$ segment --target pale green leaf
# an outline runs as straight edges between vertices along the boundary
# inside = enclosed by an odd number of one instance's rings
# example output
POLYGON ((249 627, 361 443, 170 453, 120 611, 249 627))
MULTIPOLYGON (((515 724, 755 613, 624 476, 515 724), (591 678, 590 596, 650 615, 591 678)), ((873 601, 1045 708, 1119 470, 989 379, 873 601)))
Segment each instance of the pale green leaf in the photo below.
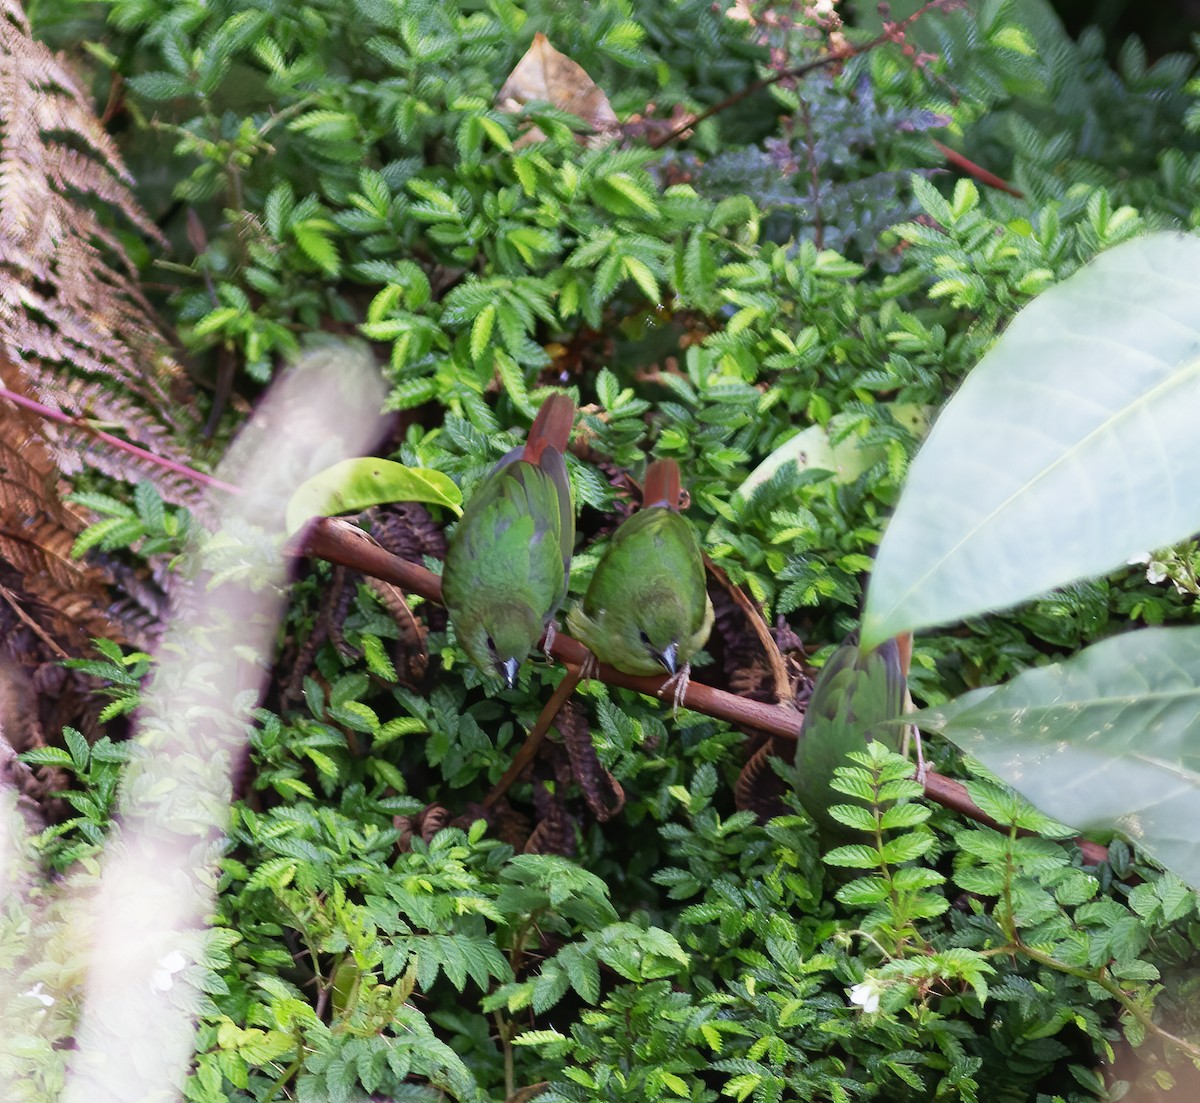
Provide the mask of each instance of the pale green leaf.
POLYGON ((924 729, 944 735, 1043 810, 1079 830, 1117 830, 1194 887, 1200 888, 1200 628, 1138 630, 1097 643, 1065 662, 1031 669, 1003 686, 973 691, 942 707, 925 710, 910 717, 924 729))
POLYGON ((340 261, 337 249, 329 235, 338 228, 329 220, 313 218, 296 222, 291 229, 297 244, 305 255, 330 275, 337 275, 340 269, 340 261))
MULTIPOLYGON (((766 482, 788 463, 794 463, 799 471, 828 471, 838 483, 850 483, 885 458, 885 451, 880 445, 863 445, 854 435, 832 443, 828 429, 820 425, 812 425, 787 440, 772 451, 751 473, 734 493, 747 501, 756 487, 766 482)), ((894 420, 907 428, 916 436, 923 436, 928 429, 931 414, 928 407, 910 403, 895 403, 888 406, 894 420)), ((834 418, 828 427, 837 430, 839 419, 834 418)))
POLYGON ((867 648, 906 630, 958 621, 975 614, 1012 605, 1072 580, 1112 570, 1136 553, 1173 543, 1200 529, 1200 497, 1191 485, 1200 460, 1194 412, 1200 404, 1200 238, 1161 232, 1116 247, 1024 308, 949 403, 912 466, 904 493, 880 547, 864 613, 863 642, 867 648))

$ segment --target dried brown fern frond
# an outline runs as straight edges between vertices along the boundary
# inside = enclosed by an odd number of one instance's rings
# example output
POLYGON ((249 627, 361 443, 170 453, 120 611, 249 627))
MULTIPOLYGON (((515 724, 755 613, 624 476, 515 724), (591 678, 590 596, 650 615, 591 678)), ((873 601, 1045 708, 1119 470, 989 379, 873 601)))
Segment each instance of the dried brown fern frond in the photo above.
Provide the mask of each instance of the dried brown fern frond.
MULTIPOLYGON (((43 642, 50 653, 62 657, 80 654, 94 635, 120 639, 121 632, 105 611, 111 600, 106 586, 110 579, 97 567, 70 557, 74 539, 84 528, 86 520, 60 497, 58 468, 39 434, 42 423, 25 411, 0 401, 0 590, 0 598, 10 604, 16 614, 43 642)), ((11 369, 0 355, 0 380, 12 388, 11 369)))
MULTIPOLYGON (((94 420, 164 458, 187 461, 181 443, 195 428, 193 395, 137 284, 135 268, 112 225, 121 219, 156 241, 161 236, 137 204, 117 148, 98 121, 85 92, 64 61, 34 39, 17 0, 0 0, 0 351, 21 378, 24 392, 57 410, 94 420)), ((84 430, 44 424, 30 431, 45 439, 61 471, 68 475, 88 465, 120 479, 152 481, 167 500, 191 504, 199 492, 193 482, 131 455, 97 445, 84 430)))
MULTIPOLYGON (((85 521, 59 494, 57 466, 39 435, 41 423, 29 413, 0 402, 0 724, 6 743, 19 752, 43 746, 69 723, 91 733, 101 703, 88 694, 87 678, 60 666, 61 659, 86 653, 93 635, 124 641, 128 633, 107 612, 111 603, 108 577, 101 568, 71 558, 72 543, 85 521)), ((34 771, 39 794, 60 788, 63 779, 44 767, 34 771)), ((11 368, 0 355, 0 380, 11 374, 11 368)))
MULTIPOLYGON (((34 40, 17 0, 0 0, 0 384, 9 394, 97 424, 167 459, 185 463, 183 444, 194 428, 191 392, 137 284, 136 272, 115 227, 123 223, 158 241, 158 232, 137 205, 116 147, 98 122, 86 94, 64 62, 34 40)), ((95 635, 131 643, 152 626, 153 613, 132 615, 113 602, 140 597, 128 578, 117 586, 105 567, 72 559, 71 547, 87 520, 64 500, 67 476, 87 466, 129 481, 148 479, 168 501, 195 504, 200 494, 195 481, 99 441, 83 426, 54 424, 0 397, 0 723, 7 745, 22 751, 57 739, 65 722, 91 733, 99 706, 81 673, 63 668, 62 658, 86 654, 95 635)), ((62 778, 37 776, 38 785, 57 789, 62 778)))

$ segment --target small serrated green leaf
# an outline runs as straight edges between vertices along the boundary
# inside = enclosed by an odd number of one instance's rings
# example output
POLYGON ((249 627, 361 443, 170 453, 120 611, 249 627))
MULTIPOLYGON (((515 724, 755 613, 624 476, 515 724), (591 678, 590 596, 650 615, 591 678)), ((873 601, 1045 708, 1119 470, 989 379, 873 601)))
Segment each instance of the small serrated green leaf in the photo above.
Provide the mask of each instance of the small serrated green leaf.
POLYGON ((291 227, 292 234, 301 251, 328 274, 334 276, 339 275, 341 264, 337 249, 330 235, 337 230, 336 224, 326 219, 313 218, 295 222, 291 227))
POLYGON ((470 340, 470 352, 473 360, 477 363, 482 360, 492 336, 497 314, 497 310, 495 304, 488 304, 476 316, 472 325, 470 340))

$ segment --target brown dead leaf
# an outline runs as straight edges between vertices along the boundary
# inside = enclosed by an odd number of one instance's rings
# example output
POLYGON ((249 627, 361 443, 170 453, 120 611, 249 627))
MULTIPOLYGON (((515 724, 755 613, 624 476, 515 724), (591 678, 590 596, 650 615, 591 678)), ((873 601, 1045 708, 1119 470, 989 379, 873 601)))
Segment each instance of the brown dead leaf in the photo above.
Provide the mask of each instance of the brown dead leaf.
MULTIPOLYGON (((601 136, 610 135, 618 127, 618 120, 605 94, 578 64, 554 48, 543 33, 538 32, 529 49, 512 71, 497 95, 496 102, 500 110, 516 114, 524 105, 534 101, 546 102, 585 121, 601 136)), ((544 134, 534 127, 519 139, 518 146, 544 139, 544 134)))
POLYGON ((736 806, 739 810, 752 810, 763 824, 775 816, 786 814, 788 809, 783 800, 784 783, 771 767, 768 760, 771 756, 787 760, 795 753, 795 746, 773 736, 747 732, 749 739, 747 750, 761 739, 761 744, 751 752, 738 777, 734 790, 736 806))
POLYGON ((535 782, 532 793, 538 822, 525 844, 524 853, 541 854, 554 854, 571 858, 576 852, 576 839, 575 822, 567 810, 560 790, 556 788, 552 793, 542 780, 535 782))
POLYGON ((428 844, 440 830, 448 825, 451 819, 451 812, 444 806, 432 802, 414 816, 397 815, 393 817, 393 826, 401 833, 396 848, 401 852, 410 852, 413 838, 418 837, 428 844))
POLYGON ((578 701, 572 700, 566 703, 555 719, 555 725, 562 735, 571 766, 571 771, 578 783, 588 806, 599 822, 606 822, 622 810, 625 802, 623 787, 601 763, 594 746, 586 716, 578 701))

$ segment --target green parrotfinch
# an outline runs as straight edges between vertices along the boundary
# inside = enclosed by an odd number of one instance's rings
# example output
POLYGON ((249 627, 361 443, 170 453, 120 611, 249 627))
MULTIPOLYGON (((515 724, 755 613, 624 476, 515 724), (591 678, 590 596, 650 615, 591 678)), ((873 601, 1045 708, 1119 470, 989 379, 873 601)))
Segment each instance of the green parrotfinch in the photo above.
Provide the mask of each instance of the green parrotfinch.
POLYGON ((848 764, 847 753, 862 749, 868 740, 881 740, 892 750, 899 748, 902 725, 892 722, 904 712, 906 685, 904 666, 895 639, 864 655, 853 636, 833 651, 819 673, 806 709, 795 756, 797 796, 817 825, 826 846, 861 840, 861 835, 830 815, 831 806, 848 803, 845 795, 830 788, 835 769, 848 764))
POLYGON ((499 674, 509 688, 514 687, 519 667, 546 631, 552 631, 552 619, 566 594, 575 529, 573 501, 564 456, 574 419, 574 402, 566 395, 553 395, 540 408, 524 446, 505 455, 474 492, 449 543, 442 579, 443 597, 460 644, 479 668, 499 674))
POLYGON ((651 464, 645 475, 642 509, 625 520, 617 529, 594 574, 582 603, 572 608, 567 617, 567 628, 600 660, 626 673, 638 675, 668 674, 677 679, 680 694, 685 685, 691 656, 706 643, 713 624, 713 607, 706 590, 705 573, 699 542, 691 524, 679 513, 682 497, 679 467, 674 460, 664 459, 651 464))

